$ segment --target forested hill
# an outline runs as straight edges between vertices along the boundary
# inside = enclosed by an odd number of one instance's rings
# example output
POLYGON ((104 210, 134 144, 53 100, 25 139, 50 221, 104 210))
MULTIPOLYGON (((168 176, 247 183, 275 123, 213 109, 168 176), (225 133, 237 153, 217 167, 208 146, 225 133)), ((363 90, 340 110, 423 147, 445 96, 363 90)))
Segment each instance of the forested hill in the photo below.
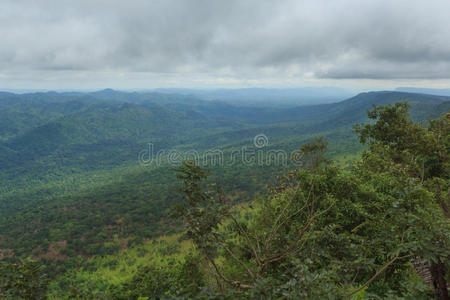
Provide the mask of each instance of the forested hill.
MULTIPOLYGON (((228 153, 241 147, 253 148, 253 137, 263 133, 268 139, 268 149, 293 151, 316 136, 324 136, 330 146, 329 154, 344 163, 362 150, 352 130, 352 125, 366 120, 366 110, 375 105, 405 101, 412 105, 412 115, 417 120, 436 117, 450 110, 450 97, 444 97, 398 92, 378 92, 364 93, 338 103, 296 107, 256 106, 240 106, 223 101, 205 101, 192 96, 154 93, 128 93, 111 90, 89 93, 66 93, 0 94, 0 257, 12 259, 13 255, 65 260, 77 254, 89 255, 114 251, 118 248, 108 244, 116 233, 125 240, 153 237, 176 229, 167 219, 169 209, 176 201, 173 191, 173 165, 143 166, 138 163, 138 154, 152 143, 156 150, 175 150, 180 151, 218 149, 228 153)), ((272 183, 276 175, 290 166, 270 165, 248 166, 237 161, 232 164, 215 166, 215 173, 235 201, 244 201, 261 192, 266 184, 272 183)))
POLYGON ((200 100, 191 96, 150 93, 128 93, 111 90, 89 93, 40 93, 19 95, 7 93, 0 94, 0 163, 2 167, 0 178, 9 181, 21 176, 52 173, 52 168, 71 168, 71 172, 102 169, 136 160, 136 153, 149 142, 153 143, 157 149, 167 149, 178 146, 187 145, 196 149, 201 148, 223 147, 225 145, 239 144, 257 134, 264 133, 274 141, 282 142, 288 139, 296 139, 300 136, 321 133, 332 136, 332 132, 346 128, 344 132, 349 132, 350 126, 366 119, 365 111, 375 104, 379 105, 401 101, 409 101, 412 105, 412 114, 415 119, 423 120, 427 117, 433 118, 448 110, 450 106, 450 97, 445 97, 397 92, 378 92, 364 93, 339 103, 285 108, 236 106, 225 102, 200 100))
POLYGON ((305 121, 314 121, 320 123, 324 122, 328 123, 333 122, 338 122, 355 123, 367 120, 366 111, 374 105, 383 105, 390 103, 405 101, 409 102, 412 106, 410 111, 413 118, 417 120, 422 120, 428 117, 433 118, 450 109, 450 97, 400 92, 380 91, 382 92, 374 92, 362 93, 343 101, 337 103, 309 106, 305 106, 287 109, 283 111, 281 118, 296 119, 300 118, 305 121))
POLYGON ((57 93, 53 92, 24 94, 0 93, 0 177, 3 186, 16 186, 18 182, 39 178, 43 180, 55 173, 75 173, 112 168, 126 164, 135 164, 137 155, 149 142, 155 145, 155 151, 177 147, 194 149, 229 148, 251 142, 252 137, 262 133, 270 138, 272 146, 296 148, 309 136, 320 134, 332 141, 332 151, 344 145, 356 144, 351 132, 351 126, 366 119, 365 111, 375 105, 405 101, 412 105, 411 112, 415 120, 434 118, 450 109, 450 97, 398 92, 377 92, 363 93, 339 103, 282 108, 262 106, 257 107, 239 106, 222 101, 205 101, 191 96, 155 93, 127 93, 108 89, 90 93, 57 93))

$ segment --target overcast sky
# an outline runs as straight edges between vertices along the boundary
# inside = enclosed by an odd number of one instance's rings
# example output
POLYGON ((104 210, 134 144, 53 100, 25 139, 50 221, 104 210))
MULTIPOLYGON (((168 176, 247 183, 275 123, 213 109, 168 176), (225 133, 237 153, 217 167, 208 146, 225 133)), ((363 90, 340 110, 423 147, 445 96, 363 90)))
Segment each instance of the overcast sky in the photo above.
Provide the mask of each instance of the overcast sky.
POLYGON ((56 1, 0 0, 0 88, 86 89, 110 87, 115 88, 194 87, 249 87, 340 86, 354 88, 388 88, 398 86, 450 87, 450 0, 275 0, 271 1, 255 0, 138 0, 104 1, 62 0, 56 1))

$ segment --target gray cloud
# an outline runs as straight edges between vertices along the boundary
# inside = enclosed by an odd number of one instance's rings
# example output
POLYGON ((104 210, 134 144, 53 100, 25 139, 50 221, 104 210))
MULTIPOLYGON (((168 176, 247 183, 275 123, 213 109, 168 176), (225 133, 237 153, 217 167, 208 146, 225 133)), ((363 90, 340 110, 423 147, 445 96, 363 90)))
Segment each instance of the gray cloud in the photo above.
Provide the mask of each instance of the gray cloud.
POLYGON ((55 77, 61 71, 66 79, 99 76, 112 79, 117 73, 128 75, 132 73, 173 74, 174 78, 189 76, 212 82, 218 78, 235 78, 239 80, 282 77, 290 78, 347 79, 450 79, 450 1, 446 0, 366 0, 313 0, 309 1, 295 0, 266 1, 256 0, 190 0, 68 1, 48 1, 3 0, 0 11, 0 84, 12 78, 18 81, 22 73, 31 78, 55 77))

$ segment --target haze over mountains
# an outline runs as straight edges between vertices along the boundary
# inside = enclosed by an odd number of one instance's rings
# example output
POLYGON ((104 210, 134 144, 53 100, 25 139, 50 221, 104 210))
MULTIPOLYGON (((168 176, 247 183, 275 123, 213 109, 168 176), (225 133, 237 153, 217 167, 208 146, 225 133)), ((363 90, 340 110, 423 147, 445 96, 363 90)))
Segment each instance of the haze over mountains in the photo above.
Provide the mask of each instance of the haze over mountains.
POLYGON ((396 88, 396 91, 404 92, 417 93, 435 95, 446 96, 450 96, 450 89, 446 88, 436 89, 438 88, 426 88, 408 87, 398 87, 400 88, 396 88))

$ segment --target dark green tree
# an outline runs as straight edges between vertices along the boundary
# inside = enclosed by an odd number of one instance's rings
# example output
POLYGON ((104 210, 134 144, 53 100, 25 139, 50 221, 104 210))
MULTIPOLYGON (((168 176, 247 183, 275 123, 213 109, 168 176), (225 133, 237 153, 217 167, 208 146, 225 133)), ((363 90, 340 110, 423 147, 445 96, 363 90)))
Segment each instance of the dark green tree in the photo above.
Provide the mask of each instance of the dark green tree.
MULTIPOLYGON (((403 178, 405 182, 409 180, 414 182, 415 186, 425 188, 432 195, 434 202, 440 206, 445 214, 449 217, 449 190, 450 168, 449 158, 450 142, 450 112, 438 119, 431 120, 429 126, 425 127, 412 121, 408 113, 409 105, 405 102, 377 107, 367 113, 369 118, 375 122, 354 127, 360 136, 361 143, 368 144, 370 151, 365 152, 363 162, 364 166, 369 170, 381 173, 387 173, 398 178, 403 178)), ((448 299, 447 278, 446 270, 450 269, 449 256, 447 252, 439 256, 430 256, 426 258, 430 261, 434 288, 439 299, 448 299)), ((435 244, 445 245, 448 241, 446 236, 436 236, 435 244)))

